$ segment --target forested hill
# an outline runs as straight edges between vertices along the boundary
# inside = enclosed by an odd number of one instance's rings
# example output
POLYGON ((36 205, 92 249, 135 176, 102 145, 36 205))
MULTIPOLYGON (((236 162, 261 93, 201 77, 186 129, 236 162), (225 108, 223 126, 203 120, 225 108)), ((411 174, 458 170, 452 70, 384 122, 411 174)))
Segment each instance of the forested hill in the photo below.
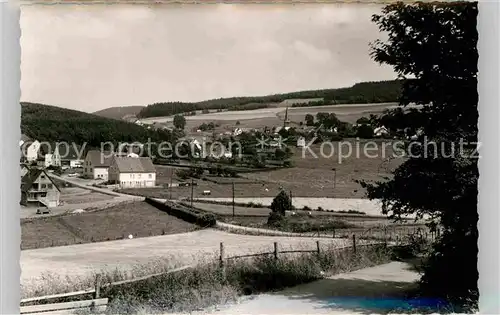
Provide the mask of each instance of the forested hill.
POLYGON ((210 109, 245 110, 260 108, 269 107, 271 103, 277 103, 291 99, 303 99, 324 98, 323 104, 310 104, 314 105, 332 104, 373 103, 397 102, 401 91, 401 82, 397 80, 391 80, 389 81, 365 82, 356 84, 351 87, 334 89, 314 90, 255 97, 240 97, 222 98, 192 103, 182 102, 167 102, 150 104, 139 112, 138 117, 142 118, 149 117, 167 116, 179 113, 189 112, 197 110, 210 109))
POLYGON ((36 103, 21 102, 21 131, 29 137, 41 141, 62 141, 80 144, 86 143, 88 147, 100 147, 101 143, 109 141, 114 143, 121 142, 130 142, 137 141, 145 143, 149 138, 153 141, 170 140, 170 133, 161 130, 155 131, 144 128, 135 124, 68 109, 36 103))
POLYGON ((97 111, 92 114, 108 118, 119 119, 123 119, 124 117, 131 116, 135 116, 145 107, 143 106, 124 106, 120 107, 112 107, 97 111))

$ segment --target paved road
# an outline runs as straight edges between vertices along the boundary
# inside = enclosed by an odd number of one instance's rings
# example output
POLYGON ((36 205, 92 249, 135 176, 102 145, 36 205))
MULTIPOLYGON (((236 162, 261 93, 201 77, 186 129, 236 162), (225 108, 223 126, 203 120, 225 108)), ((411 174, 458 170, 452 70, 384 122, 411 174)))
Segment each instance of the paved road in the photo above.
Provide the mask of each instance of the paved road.
POLYGON ((328 314, 332 315, 347 314, 386 314, 398 307, 404 307, 408 305, 403 298, 404 293, 414 287, 419 277, 417 273, 410 270, 410 265, 400 262, 392 262, 386 264, 349 273, 341 274, 332 277, 307 284, 298 286, 273 294, 265 294, 243 299, 238 303, 221 307, 215 310, 200 312, 195 314, 217 315, 244 314, 248 315, 259 314, 277 315, 308 314, 328 314))

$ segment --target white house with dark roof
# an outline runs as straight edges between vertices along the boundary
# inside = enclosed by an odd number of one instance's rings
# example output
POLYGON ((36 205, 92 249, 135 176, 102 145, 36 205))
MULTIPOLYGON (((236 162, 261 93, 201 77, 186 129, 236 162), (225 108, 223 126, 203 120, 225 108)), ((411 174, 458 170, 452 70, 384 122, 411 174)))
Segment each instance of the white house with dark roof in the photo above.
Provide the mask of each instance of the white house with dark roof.
POLYGON ((83 166, 83 174, 85 178, 100 179, 107 181, 108 179, 108 172, 111 161, 114 155, 112 152, 102 152, 98 150, 89 150, 84 161, 83 166))
POLYGON ((137 188, 156 187, 156 170, 152 161, 149 157, 128 157, 114 157, 111 161, 109 169, 109 181, 112 183, 117 184, 122 188, 137 188))

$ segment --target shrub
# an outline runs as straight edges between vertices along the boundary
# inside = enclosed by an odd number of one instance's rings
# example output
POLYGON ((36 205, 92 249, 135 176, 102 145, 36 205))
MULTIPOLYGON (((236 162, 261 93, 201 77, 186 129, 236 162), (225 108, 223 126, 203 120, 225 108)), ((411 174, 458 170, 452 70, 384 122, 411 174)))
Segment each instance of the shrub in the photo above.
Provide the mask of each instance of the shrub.
POLYGON ((279 227, 284 219, 284 214, 282 214, 278 212, 272 211, 269 216, 268 218, 267 225, 271 226, 272 227, 279 227))

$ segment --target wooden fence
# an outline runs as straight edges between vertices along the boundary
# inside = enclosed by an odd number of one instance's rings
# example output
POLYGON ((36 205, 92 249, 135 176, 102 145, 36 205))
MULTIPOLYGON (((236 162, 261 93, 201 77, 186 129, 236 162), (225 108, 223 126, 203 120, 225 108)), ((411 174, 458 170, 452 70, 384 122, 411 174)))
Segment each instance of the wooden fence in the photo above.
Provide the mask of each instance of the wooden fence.
MULTIPOLYGON (((89 309, 100 312, 105 310, 109 299, 101 296, 101 290, 105 288, 141 281, 151 278, 182 271, 194 267, 193 265, 188 265, 182 267, 170 270, 169 271, 145 276, 137 278, 107 283, 103 283, 101 274, 96 275, 94 287, 74 292, 56 294, 37 297, 26 298, 21 300, 21 314, 41 314, 82 309, 89 309), (77 297, 88 298, 89 295, 93 295, 91 299, 60 303, 48 303, 51 301, 77 297), (36 303, 38 305, 25 305, 36 303)), ((278 242, 273 242, 273 251, 234 256, 226 256, 225 251, 224 242, 220 243, 218 259, 222 271, 224 271, 226 263, 237 259, 264 256, 271 256, 275 259, 279 259, 281 255, 293 253, 314 253, 321 254, 321 250, 320 241, 315 241, 315 249, 285 250, 281 250, 278 242)), ((352 235, 352 244, 343 247, 335 248, 335 250, 343 250, 351 248, 355 253, 358 246, 366 246, 381 245, 383 242, 376 242, 365 244, 357 244, 356 236, 352 235)))

